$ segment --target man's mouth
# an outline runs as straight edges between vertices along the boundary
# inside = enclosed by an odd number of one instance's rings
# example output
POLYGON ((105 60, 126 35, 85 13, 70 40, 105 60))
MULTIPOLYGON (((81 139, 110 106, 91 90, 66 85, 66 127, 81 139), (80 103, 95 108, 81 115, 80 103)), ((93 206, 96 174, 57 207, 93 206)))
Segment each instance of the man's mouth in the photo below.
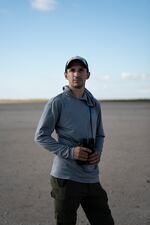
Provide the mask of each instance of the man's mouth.
POLYGON ((73 79, 74 82, 80 82, 82 80, 80 79, 73 79))

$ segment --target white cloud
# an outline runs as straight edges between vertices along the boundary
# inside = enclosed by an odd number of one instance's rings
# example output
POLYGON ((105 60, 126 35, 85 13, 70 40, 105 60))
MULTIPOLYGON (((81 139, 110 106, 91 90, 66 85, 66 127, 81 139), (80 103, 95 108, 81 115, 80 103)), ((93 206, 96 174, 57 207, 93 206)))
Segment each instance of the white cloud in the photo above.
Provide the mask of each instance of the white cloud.
POLYGON ((121 77, 121 79, 125 80, 130 79, 131 79, 132 75, 130 73, 126 72, 122 72, 121 77))
POLYGON ((150 78, 150 74, 146 73, 136 74, 132 74, 128 72, 122 72, 121 75, 121 79, 124 80, 149 80, 150 78))
POLYGON ((146 88, 144 89, 140 89, 139 92, 145 94, 150 94, 150 88, 146 88))
POLYGON ((150 74, 143 74, 145 73, 141 74, 141 78, 145 80, 149 80, 150 78, 150 74))
POLYGON ((98 80, 103 81, 109 81, 110 79, 110 75, 101 75, 103 76, 99 75, 101 76, 97 77, 98 80))
POLYGON ((57 4, 56 0, 31 0, 32 7, 38 10, 44 11, 48 11, 56 9, 57 4))

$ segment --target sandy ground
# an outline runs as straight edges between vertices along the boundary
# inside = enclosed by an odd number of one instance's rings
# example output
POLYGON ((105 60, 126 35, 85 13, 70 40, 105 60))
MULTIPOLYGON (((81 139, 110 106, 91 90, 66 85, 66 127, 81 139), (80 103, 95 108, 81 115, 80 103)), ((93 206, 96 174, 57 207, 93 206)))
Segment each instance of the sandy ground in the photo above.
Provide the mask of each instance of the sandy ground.
MULTIPOLYGON (((33 140, 36 127, 44 106, 44 104, 37 104, 1 104, 0 107, 0 225, 54 225, 53 210, 53 201, 50 197, 49 173, 52 162, 52 154, 36 145, 33 140)), ((109 196, 109 202, 116 225, 150 225, 150 102, 102 102, 102 111, 106 136, 103 155, 100 163, 101 175, 101 181, 109 196)), ((79 208, 78 219, 77 225, 87 225, 88 223, 81 208, 79 208)))

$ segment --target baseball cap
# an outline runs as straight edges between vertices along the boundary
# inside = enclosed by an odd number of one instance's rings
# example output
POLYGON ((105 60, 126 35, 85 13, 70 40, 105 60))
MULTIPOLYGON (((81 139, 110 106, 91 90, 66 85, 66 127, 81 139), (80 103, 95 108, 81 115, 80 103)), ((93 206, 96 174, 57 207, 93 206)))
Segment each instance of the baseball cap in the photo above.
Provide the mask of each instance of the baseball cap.
POLYGON ((71 62, 76 61, 78 61, 83 64, 83 65, 87 70, 89 73, 89 69, 88 64, 86 60, 87 59, 82 58, 84 57, 79 56, 75 56, 71 58, 66 62, 65 69, 65 73, 69 67, 71 63, 71 62))

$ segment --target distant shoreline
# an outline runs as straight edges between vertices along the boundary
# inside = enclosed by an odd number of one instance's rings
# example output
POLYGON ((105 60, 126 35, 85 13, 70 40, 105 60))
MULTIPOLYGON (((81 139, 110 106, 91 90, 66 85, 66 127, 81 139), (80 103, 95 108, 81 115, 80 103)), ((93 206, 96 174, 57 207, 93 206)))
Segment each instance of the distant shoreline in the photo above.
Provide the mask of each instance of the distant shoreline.
MULTIPOLYGON (((41 103, 45 103, 50 99, 0 99, 0 104, 26 104, 41 103)), ((104 102, 150 102, 150 99, 102 99, 99 101, 104 102)))
POLYGON ((45 103, 49 100, 47 99, 0 99, 0 104, 25 104, 40 103, 45 103))

